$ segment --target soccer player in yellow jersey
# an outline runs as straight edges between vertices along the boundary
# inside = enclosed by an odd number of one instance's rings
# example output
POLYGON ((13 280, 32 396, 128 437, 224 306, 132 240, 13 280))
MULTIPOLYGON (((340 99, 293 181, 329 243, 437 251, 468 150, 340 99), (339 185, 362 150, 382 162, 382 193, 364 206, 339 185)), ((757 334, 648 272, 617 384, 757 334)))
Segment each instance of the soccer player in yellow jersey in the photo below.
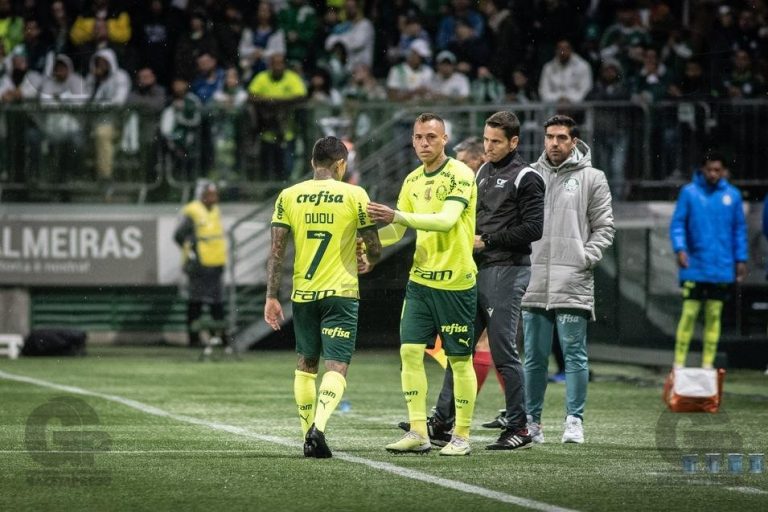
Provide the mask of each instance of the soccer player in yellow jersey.
POLYGON ((410 430, 398 441, 385 447, 392 453, 424 453, 430 450, 426 413, 427 381, 424 365, 424 348, 440 333, 447 357, 454 373, 454 393, 456 409, 456 424, 452 438, 440 451, 441 455, 466 455, 470 454, 469 433, 476 394, 476 379, 472 364, 472 351, 475 340, 474 323, 476 312, 476 267, 472 255, 475 232, 477 191, 472 170, 461 162, 445 155, 445 146, 448 140, 443 119, 435 114, 425 113, 418 116, 414 124, 412 144, 422 164, 407 176, 401 189, 396 209, 372 201, 368 206, 368 213, 372 220, 388 225, 379 231, 384 246, 400 241, 407 227, 417 230, 416 248, 402 311, 400 331, 401 383, 409 414, 410 430))
POLYGON ((264 311, 265 321, 275 330, 279 330, 285 317, 278 297, 288 237, 291 232, 295 247, 293 274, 293 288, 291 297, 298 361, 294 381, 294 393, 304 437, 304 453, 305 457, 330 458, 332 454, 326 443, 324 433, 328 419, 339 403, 345 390, 347 369, 356 343, 359 291, 356 241, 359 233, 365 247, 367 264, 363 270, 367 270, 379 260, 381 246, 376 226, 366 213, 369 197, 361 187, 341 182, 346 170, 348 151, 342 141, 334 137, 323 137, 314 144, 312 155, 313 178, 283 190, 276 201, 271 230, 271 252, 268 260, 267 295, 264 311), (315 386, 321 354, 324 360, 326 370, 317 392, 315 386))

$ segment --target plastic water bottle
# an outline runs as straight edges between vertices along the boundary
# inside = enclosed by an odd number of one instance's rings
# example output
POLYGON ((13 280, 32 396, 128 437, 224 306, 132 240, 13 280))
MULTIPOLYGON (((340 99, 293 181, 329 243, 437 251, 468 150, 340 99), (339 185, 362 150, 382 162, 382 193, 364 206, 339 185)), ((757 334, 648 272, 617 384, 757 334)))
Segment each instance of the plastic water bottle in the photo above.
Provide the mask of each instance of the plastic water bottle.
POLYGON ((351 409, 351 404, 349 400, 345 399, 344 399, 340 402, 339 407, 339 411, 342 413, 348 413, 351 409))

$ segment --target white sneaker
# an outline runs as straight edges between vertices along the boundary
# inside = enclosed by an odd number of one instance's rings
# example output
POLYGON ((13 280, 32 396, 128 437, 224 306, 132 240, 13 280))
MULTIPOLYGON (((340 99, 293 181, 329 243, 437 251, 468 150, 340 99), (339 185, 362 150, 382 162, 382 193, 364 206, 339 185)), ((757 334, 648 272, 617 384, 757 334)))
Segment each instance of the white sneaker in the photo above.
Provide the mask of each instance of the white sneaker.
POLYGON ((534 423, 531 415, 527 415, 527 427, 529 436, 532 438, 532 442, 536 444, 543 444, 545 441, 543 432, 542 427, 540 423, 534 423))
POLYGON ((562 437, 562 443, 575 443, 579 444, 584 443, 584 437, 582 420, 576 416, 568 415, 565 422, 565 430, 562 437))

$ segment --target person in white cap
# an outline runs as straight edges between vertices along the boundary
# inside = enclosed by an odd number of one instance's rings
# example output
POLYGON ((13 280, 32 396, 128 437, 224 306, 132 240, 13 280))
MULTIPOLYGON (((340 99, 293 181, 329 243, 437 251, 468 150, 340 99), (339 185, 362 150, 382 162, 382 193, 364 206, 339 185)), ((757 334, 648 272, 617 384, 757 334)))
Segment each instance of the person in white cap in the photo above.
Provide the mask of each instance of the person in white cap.
POLYGON ((432 98, 440 100, 463 101, 469 97, 470 91, 470 83, 468 77, 463 73, 456 70, 457 58, 451 51, 444 50, 437 55, 436 62, 436 74, 434 80, 430 83, 432 98))
POLYGON ((388 75, 386 84, 389 100, 404 101, 415 99, 421 99, 429 95, 431 82, 434 78, 434 73, 432 69, 426 62, 431 56, 431 52, 427 43, 419 38, 411 43, 405 61, 391 68, 388 75))

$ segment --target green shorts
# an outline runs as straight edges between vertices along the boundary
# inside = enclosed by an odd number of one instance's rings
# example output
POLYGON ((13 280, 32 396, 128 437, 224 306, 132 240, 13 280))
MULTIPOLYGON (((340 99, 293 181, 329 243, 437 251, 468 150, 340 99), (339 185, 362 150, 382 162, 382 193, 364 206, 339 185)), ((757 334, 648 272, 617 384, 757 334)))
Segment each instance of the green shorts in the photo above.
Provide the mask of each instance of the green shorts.
POLYGON ((687 281, 681 281, 682 296, 684 300, 691 300, 704 301, 711 300, 727 302, 730 298, 734 287, 733 283, 716 283, 687 281))
POLYGON ((337 361, 349 364, 355 348, 357 330, 359 301, 355 299, 339 297, 328 297, 321 300, 301 303, 293 301, 293 322, 296 340, 296 352, 308 359, 317 359, 322 355, 323 359, 337 361))
POLYGON ((436 335, 440 334, 446 354, 450 356, 472 355, 475 340, 474 333, 474 325, 476 314, 477 300, 476 287, 460 291, 440 290, 428 287, 409 281, 406 288, 406 294, 401 315, 400 334, 401 343, 428 344, 433 343, 436 335))

